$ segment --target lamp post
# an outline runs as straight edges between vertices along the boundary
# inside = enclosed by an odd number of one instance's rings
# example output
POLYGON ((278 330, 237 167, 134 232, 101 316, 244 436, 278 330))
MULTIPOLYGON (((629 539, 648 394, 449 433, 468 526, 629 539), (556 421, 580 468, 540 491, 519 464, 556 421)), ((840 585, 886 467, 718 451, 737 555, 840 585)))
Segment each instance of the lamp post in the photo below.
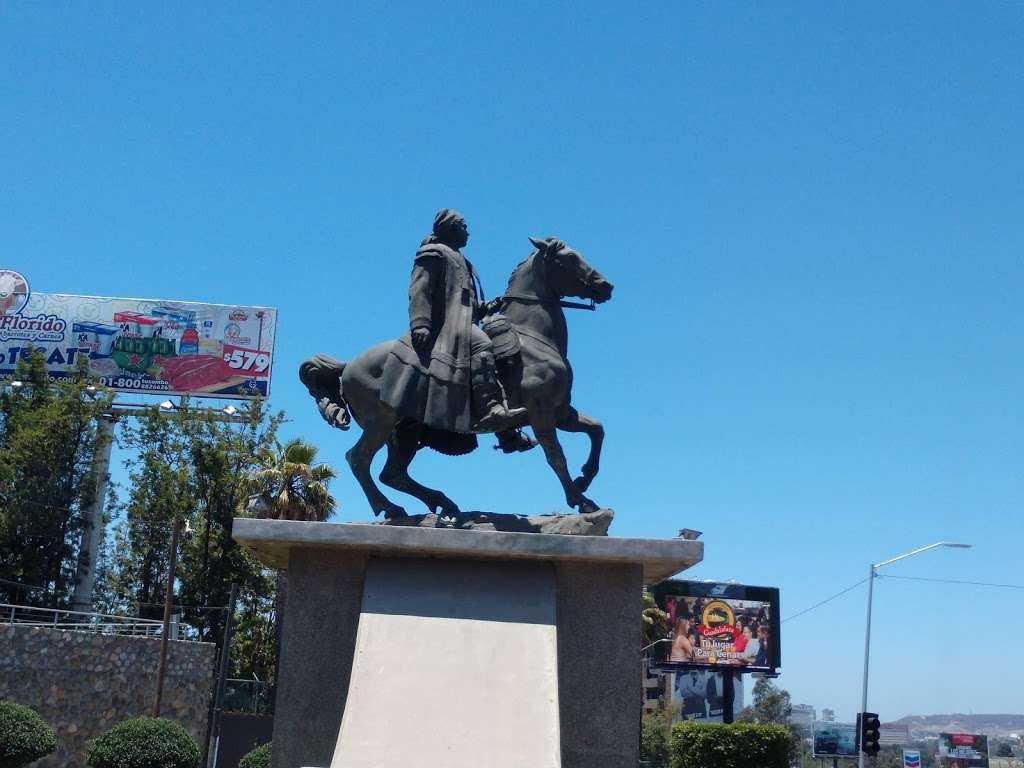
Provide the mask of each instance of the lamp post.
MULTIPOLYGON (((879 563, 870 565, 869 570, 869 583, 864 661, 861 712, 867 712, 868 678, 873 590, 873 584, 879 568, 924 552, 933 549, 941 547, 960 548, 971 548, 971 544, 948 542, 938 542, 914 550, 879 563)), ((858 750, 858 768, 864 768, 864 750, 858 750)))

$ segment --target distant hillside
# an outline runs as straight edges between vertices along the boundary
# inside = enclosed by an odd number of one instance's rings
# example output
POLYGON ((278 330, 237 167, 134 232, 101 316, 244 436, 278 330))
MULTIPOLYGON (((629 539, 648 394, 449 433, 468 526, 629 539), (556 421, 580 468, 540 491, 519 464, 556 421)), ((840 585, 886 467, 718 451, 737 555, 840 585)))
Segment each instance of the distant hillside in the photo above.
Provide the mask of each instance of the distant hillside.
POLYGON ((958 713, 922 716, 912 715, 901 718, 895 723, 908 725, 912 735, 920 736, 948 732, 962 732, 992 735, 1007 735, 1011 733, 1024 734, 1024 714, 964 714, 958 713))

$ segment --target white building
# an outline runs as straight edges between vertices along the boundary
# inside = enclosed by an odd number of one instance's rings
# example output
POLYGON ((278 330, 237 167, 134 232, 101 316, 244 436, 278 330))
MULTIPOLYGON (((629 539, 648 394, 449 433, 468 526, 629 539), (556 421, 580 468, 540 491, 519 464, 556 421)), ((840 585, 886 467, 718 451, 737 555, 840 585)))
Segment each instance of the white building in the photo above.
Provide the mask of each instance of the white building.
POLYGON ((805 731, 810 732, 813 723, 816 718, 816 711, 813 706, 804 704, 796 704, 791 707, 790 723, 801 727, 805 731))

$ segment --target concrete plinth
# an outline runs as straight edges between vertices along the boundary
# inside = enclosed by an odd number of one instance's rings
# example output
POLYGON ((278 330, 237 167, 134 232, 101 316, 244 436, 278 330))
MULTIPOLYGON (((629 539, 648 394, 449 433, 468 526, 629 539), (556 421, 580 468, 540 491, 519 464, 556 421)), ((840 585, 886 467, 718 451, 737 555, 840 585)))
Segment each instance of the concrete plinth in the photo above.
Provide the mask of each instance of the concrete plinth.
POLYGON ((290 571, 274 729, 274 768, 313 766, 355 768, 467 768, 484 765, 495 768, 635 768, 638 761, 638 726, 641 710, 639 593, 642 584, 659 581, 702 560, 703 546, 699 542, 351 525, 236 519, 234 537, 253 548, 264 563, 290 571))

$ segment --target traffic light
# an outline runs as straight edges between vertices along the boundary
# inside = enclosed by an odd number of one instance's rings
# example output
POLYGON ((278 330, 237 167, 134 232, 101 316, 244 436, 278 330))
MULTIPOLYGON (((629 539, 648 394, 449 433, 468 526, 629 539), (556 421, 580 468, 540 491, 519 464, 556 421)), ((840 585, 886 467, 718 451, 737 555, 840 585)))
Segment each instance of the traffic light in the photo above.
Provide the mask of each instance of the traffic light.
POLYGON ((870 756, 877 755, 880 750, 880 723, 879 716, 875 713, 864 712, 857 715, 858 725, 858 733, 860 741, 860 750, 870 756))

